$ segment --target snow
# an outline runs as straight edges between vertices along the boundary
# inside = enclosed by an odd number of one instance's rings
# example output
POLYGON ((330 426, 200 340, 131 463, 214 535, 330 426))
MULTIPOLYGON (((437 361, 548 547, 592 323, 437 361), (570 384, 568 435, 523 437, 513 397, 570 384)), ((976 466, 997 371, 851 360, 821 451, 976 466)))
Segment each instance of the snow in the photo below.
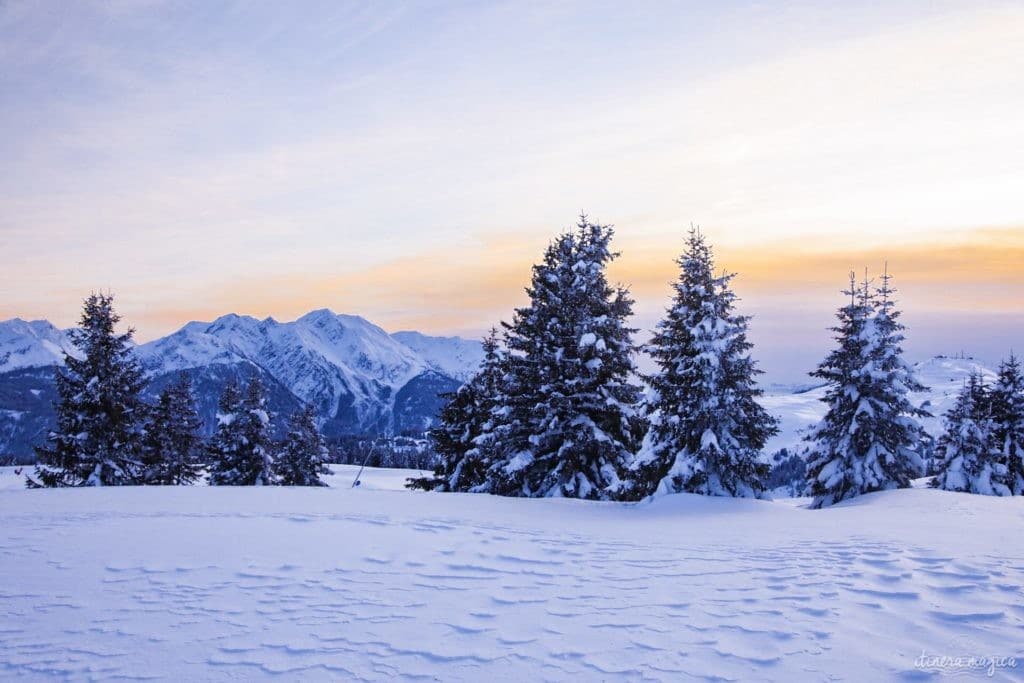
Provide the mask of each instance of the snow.
POLYGON ((420 472, 366 469, 360 488, 349 488, 358 468, 335 466, 329 489, 179 487, 25 490, 11 468, 0 468, 0 633, 0 677, 12 680, 150 678, 157 680, 375 680, 395 676, 452 681, 505 680, 885 680, 928 677, 914 666, 923 656, 1019 656, 1024 620, 1024 499, 974 496, 920 488, 865 495, 827 510, 805 510, 806 499, 771 502, 678 494, 640 505, 559 499, 509 499, 473 494, 434 494, 402 490, 404 479, 420 472))

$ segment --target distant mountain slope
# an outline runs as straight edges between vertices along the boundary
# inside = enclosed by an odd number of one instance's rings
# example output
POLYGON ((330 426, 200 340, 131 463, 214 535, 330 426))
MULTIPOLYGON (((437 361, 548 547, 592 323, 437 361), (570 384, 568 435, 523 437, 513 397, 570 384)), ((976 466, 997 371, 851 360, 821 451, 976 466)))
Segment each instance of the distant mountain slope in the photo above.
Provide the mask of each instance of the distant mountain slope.
POLYGON ((466 381, 483 360, 483 352, 481 343, 474 340, 468 340, 457 337, 435 337, 412 331, 402 331, 390 335, 395 339, 416 353, 427 362, 433 370, 443 375, 466 381))
MULTIPOLYGON (((316 406, 325 435, 421 431, 431 425, 443 401, 438 395, 454 390, 473 373, 482 356, 481 343, 457 338, 435 338, 409 331, 392 335, 361 317, 317 310, 289 323, 230 314, 209 322, 191 322, 170 335, 136 347, 136 353, 151 381, 147 392, 154 394, 183 371, 192 379, 207 432, 212 430, 218 395, 229 378, 247 380, 258 374, 268 389, 270 409, 282 418, 305 402, 316 406)), ((13 320, 0 323, 0 358, 6 362, 0 374, 0 455, 27 455, 52 423, 52 367, 61 363, 64 349, 71 349, 66 333, 44 321, 28 322, 13 320), (34 400, 33 389, 47 395, 46 401, 34 400), (14 371, 35 369, 27 374, 14 371)))
POLYGON ((16 318, 11 320, 0 322, 0 373, 26 368, 41 367, 63 362, 64 351, 74 350, 66 331, 61 330, 45 320, 27 321, 16 318))

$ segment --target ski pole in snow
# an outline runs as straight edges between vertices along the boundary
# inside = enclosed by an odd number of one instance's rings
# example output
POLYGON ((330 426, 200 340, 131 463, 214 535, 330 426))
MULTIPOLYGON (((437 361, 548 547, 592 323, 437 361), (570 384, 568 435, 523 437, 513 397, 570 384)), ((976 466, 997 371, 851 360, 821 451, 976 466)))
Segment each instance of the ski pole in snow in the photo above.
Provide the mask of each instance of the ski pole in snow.
POLYGON ((355 479, 352 484, 351 488, 354 488, 360 485, 361 483, 360 479, 367 462, 370 456, 374 453, 376 446, 376 441, 374 441, 370 449, 367 453, 363 460, 360 468, 355 479))

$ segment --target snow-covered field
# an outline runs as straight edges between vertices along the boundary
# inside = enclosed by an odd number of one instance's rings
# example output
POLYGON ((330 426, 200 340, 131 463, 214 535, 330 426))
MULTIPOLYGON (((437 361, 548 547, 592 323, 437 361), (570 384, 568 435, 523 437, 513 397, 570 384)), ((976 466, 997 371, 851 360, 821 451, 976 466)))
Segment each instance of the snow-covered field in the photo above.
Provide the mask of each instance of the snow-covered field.
MULTIPOLYGON (((401 490, 406 470, 367 470, 361 488, 349 489, 354 468, 337 467, 329 489, 171 487, 27 491, 9 467, 0 472, 0 679, 319 680, 377 680, 394 675, 431 680, 829 680, 869 681, 936 677, 914 666, 921 655, 1024 656, 1024 501, 916 489, 871 495, 831 509, 810 512, 797 500, 767 502, 678 495, 638 505, 557 500, 517 500, 465 494, 433 494, 401 490)), ((1024 662, 994 671, 997 680, 1024 676, 1024 662)))

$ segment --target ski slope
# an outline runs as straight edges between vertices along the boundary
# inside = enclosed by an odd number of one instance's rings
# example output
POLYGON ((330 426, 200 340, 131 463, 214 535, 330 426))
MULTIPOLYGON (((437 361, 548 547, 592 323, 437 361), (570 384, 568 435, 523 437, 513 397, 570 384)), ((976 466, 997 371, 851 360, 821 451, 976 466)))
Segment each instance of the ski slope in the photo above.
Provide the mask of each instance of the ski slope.
MULTIPOLYGON (((0 471, 0 680, 379 680, 386 677, 454 681, 611 680, 928 681, 933 675, 914 666, 921 654, 1024 656, 1024 499, 1000 499, 919 489, 869 495, 825 511, 803 510, 800 499, 771 502, 677 495, 638 505, 411 492, 401 489, 408 470, 366 470, 363 487, 350 489, 355 467, 337 467, 329 489, 171 487, 26 491, 10 467, 0 471)), ((996 670, 996 681, 1024 676, 1023 665, 996 670)))

